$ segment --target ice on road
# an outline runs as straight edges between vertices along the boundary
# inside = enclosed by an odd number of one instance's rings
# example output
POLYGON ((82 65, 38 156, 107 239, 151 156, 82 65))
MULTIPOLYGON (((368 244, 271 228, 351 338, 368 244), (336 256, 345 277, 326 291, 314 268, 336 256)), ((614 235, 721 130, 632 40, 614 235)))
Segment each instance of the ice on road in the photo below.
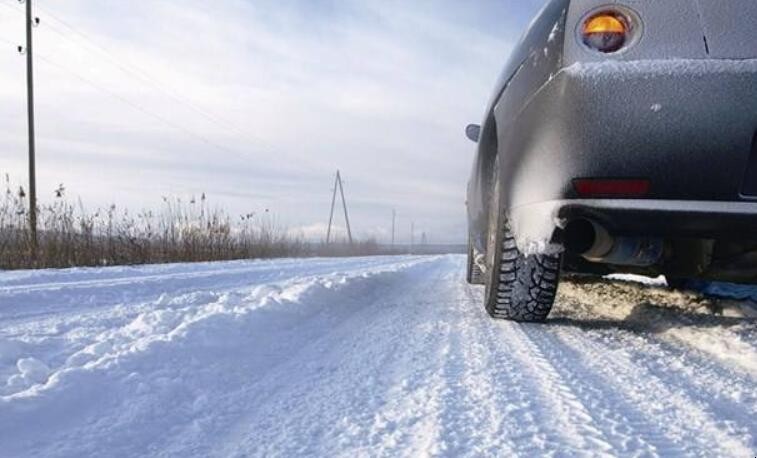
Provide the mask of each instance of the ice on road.
POLYGON ((543 326, 491 321, 482 310, 482 288, 465 285, 463 256, 294 260, 14 272, 0 272, 0 457, 199 456, 754 456, 757 451, 757 326, 754 309, 745 303, 706 300, 695 296, 627 282, 564 282, 551 320, 543 326))

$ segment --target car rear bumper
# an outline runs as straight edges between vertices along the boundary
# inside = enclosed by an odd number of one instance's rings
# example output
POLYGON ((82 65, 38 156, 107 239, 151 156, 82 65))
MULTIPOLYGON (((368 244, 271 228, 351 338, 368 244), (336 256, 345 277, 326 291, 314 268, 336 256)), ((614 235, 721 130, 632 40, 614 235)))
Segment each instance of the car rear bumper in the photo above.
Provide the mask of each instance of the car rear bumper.
POLYGON ((612 233, 619 235, 640 235, 667 238, 683 238, 757 240, 757 202, 686 201, 642 199, 568 199, 542 202, 513 208, 510 212, 510 224, 517 237, 519 247, 527 251, 536 244, 543 245, 545 241, 558 243, 557 230, 566 226, 568 222, 578 219, 588 219, 599 223, 612 233))
POLYGON ((609 61, 600 63, 579 64, 563 69, 527 100, 513 122, 498 128, 503 176, 509 193, 505 200, 509 209, 540 202, 578 198, 572 183, 577 178, 632 178, 650 180, 651 188, 647 198, 657 200, 694 201, 749 201, 757 198, 743 192, 757 188, 753 183, 745 183, 757 127, 757 60, 712 60, 609 61))

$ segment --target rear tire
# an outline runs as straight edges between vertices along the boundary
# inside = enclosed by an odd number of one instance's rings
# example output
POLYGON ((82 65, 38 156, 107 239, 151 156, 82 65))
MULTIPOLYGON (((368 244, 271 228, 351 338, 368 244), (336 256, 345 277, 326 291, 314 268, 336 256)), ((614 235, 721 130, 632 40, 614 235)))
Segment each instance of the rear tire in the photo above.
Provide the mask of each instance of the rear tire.
POLYGON ((469 236, 468 246, 467 269, 467 273, 466 278, 468 283, 474 285, 481 285, 485 284, 485 278, 483 272, 475 261, 473 246, 469 236))
POLYGON ((493 318, 527 322, 544 322, 551 311, 555 298, 560 274, 560 255, 552 255, 542 254, 526 256, 519 250, 504 213, 502 206, 499 159, 493 165, 492 192, 489 205, 489 235, 487 247, 485 309, 493 318))

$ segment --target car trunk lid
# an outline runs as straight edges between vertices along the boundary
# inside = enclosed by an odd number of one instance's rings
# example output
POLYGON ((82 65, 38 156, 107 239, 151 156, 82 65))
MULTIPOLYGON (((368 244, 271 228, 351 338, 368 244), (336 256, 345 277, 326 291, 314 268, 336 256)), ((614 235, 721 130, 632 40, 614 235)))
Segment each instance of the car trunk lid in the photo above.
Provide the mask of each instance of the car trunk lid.
POLYGON ((705 44, 710 57, 725 59, 744 59, 757 57, 757 0, 696 0, 704 33, 705 44))

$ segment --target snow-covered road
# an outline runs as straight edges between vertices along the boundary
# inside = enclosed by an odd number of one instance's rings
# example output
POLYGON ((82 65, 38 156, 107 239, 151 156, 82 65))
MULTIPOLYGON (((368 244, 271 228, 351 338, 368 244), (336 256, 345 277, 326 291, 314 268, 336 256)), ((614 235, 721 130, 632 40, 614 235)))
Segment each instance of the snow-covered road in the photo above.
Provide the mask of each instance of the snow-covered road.
POLYGON ((0 272, 0 457, 55 456, 501 456, 756 456, 757 447, 757 321, 753 308, 741 303, 718 302, 630 283, 563 283, 552 319, 545 326, 490 321, 480 306, 482 290, 463 283, 463 256, 294 260, 28 272, 0 272))

